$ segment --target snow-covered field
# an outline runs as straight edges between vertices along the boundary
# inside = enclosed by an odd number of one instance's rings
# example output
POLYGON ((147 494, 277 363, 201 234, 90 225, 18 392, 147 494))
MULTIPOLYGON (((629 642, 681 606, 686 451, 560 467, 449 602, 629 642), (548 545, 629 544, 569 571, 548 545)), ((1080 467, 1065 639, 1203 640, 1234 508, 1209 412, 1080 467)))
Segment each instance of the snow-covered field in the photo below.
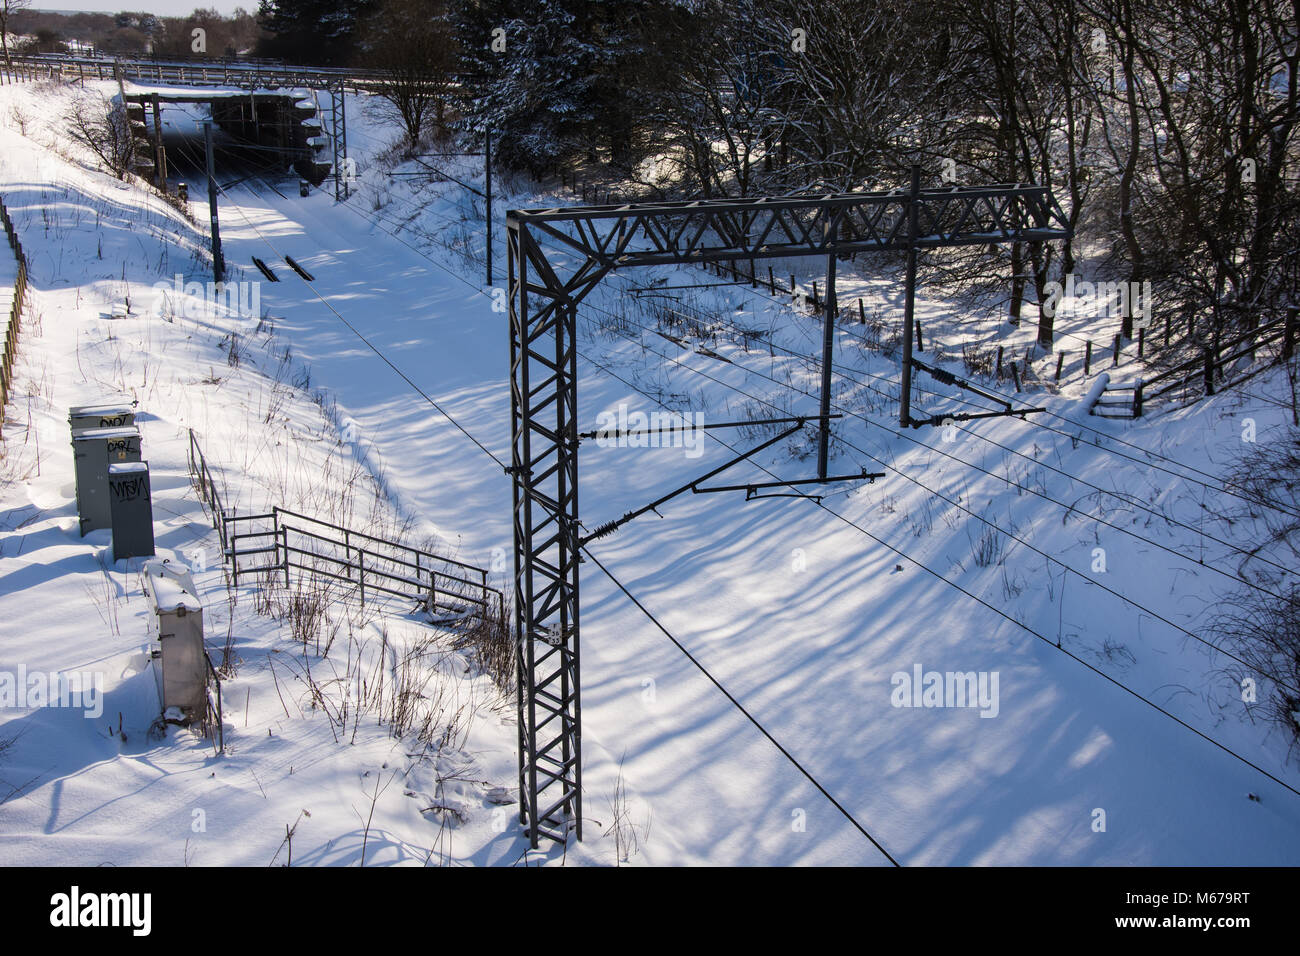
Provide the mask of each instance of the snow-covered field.
MULTIPOLYGON (((389 361, 498 459, 509 459, 507 322, 484 283, 482 211, 454 181, 433 185, 377 159, 395 135, 360 98, 348 106, 362 186, 346 205, 273 178, 231 176, 221 196, 222 243, 237 280, 259 280, 251 256, 268 261, 282 281, 259 284, 259 315, 188 314, 152 288, 175 277, 206 279, 206 208, 193 185, 195 226, 148 191, 98 173, 58 132, 66 89, 0 88, 0 192, 29 252, 34 296, 19 353, 19 385, 7 419, 0 503, 0 672, 102 671, 103 715, 32 706, 0 710, 0 815, 0 858, 9 863, 283 864, 314 863, 555 863, 882 864, 888 861, 596 566, 582 570, 585 843, 530 852, 499 789, 515 785, 513 709, 470 657, 401 608, 336 608, 343 636, 327 656, 298 642, 251 584, 230 591, 214 557, 199 576, 211 649, 232 641, 239 665, 224 686, 227 754, 186 731, 150 738, 157 700, 142 661, 147 612, 137 573, 110 561, 107 532, 78 537, 66 416, 68 407, 114 395, 135 399, 153 479, 158 547, 181 560, 216 541, 186 474, 187 429, 192 429, 241 511, 294 505, 393 530, 488 569, 505 589, 511 544, 510 483, 500 466, 395 372, 389 361), (353 675, 352 647, 369 663, 398 647, 427 651, 426 703, 440 732, 394 737, 392 723, 337 681, 356 721, 343 732, 311 695, 307 671, 353 675), (308 284, 283 263, 287 255, 315 276, 308 284), (129 295, 133 316, 107 318, 129 295)), ((1106 422, 1079 412, 1087 382, 1073 350, 1060 387, 1020 396, 1050 414, 897 432, 897 358, 864 346, 869 327, 845 326, 837 340, 835 472, 885 471, 884 479, 832 488, 822 501, 684 495, 591 545, 592 553, 858 823, 902 864, 1295 864, 1300 850, 1300 775, 1283 739, 1242 706, 1225 657, 1196 640, 1220 596, 1260 570, 1237 549, 1253 545, 1251 521, 1220 522, 1215 478, 1241 453, 1245 418, 1265 442, 1287 423, 1275 381, 1136 422, 1106 422), (900 675, 976 672, 977 706, 919 706, 900 675)), ((677 290, 686 311, 727 318, 708 330, 669 323, 636 288, 717 282, 703 271, 682 269, 611 277, 581 307, 580 416, 586 430, 604 413, 680 410, 714 420, 816 412, 819 319, 748 286, 677 290)), ((712 431, 700 449, 582 447, 582 520, 594 528, 719 465, 754 438, 712 431)), ((919 305, 930 361, 960 358, 962 342, 1002 343, 1021 356, 1034 331, 964 314, 960 303, 929 295, 919 305)), ((720 476, 727 483, 811 476, 813 443, 803 437, 720 476)), ((896 324, 901 287, 884 265, 876 274, 840 278, 840 297, 896 324)), ((502 209, 573 201, 525 183, 498 183, 497 286, 505 286, 502 209)), ((1063 321, 1070 334, 1108 342, 1114 322, 1079 310, 1063 321)), ((924 411, 973 410, 955 390, 925 379, 924 411)), ((444 168, 465 182, 479 172, 468 162, 444 168)))

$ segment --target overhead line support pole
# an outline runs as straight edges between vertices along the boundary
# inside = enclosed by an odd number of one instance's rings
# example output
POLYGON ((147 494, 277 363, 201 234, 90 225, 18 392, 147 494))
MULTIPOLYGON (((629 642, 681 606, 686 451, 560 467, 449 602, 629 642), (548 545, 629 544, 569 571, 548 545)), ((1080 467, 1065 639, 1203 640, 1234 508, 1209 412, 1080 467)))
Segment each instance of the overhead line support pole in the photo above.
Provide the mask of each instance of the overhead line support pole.
MULTIPOLYGON (((909 253, 908 352, 903 371, 910 384, 916 258, 919 249, 1065 238, 1071 230, 1047 187, 1012 185, 920 190, 919 168, 912 169, 911 189, 867 193, 550 208, 506 211, 511 390, 511 463, 506 470, 513 482, 514 571, 520 818, 530 845, 582 837, 579 582, 584 532, 578 515, 576 307, 609 273, 626 268, 824 255, 834 270, 834 257, 862 252, 909 253), (918 226, 922 205, 927 216, 923 236, 918 226)), ((826 330, 833 344, 834 302, 828 285, 826 330)), ((829 477, 823 467, 817 482, 868 476, 829 477)), ((903 420, 911 418, 905 390, 903 420)), ((818 421, 830 423, 824 406, 818 421)))
POLYGON ((905 287, 905 310, 903 328, 900 409, 900 425, 906 427, 911 423, 910 406, 912 386, 912 364, 915 294, 917 267, 917 249, 920 179, 920 165, 912 164, 908 197, 908 236, 905 287))
POLYGON ((211 246, 213 261, 214 282, 224 281, 225 268, 219 230, 217 190, 214 167, 212 128, 211 122, 204 122, 205 148, 211 230, 211 246))
POLYGON ((833 208, 829 212, 827 226, 826 287, 824 305, 820 408, 820 422, 818 452, 818 477, 823 479, 827 476, 829 448, 833 349, 837 308, 835 287, 836 275, 836 242, 839 211, 833 208))

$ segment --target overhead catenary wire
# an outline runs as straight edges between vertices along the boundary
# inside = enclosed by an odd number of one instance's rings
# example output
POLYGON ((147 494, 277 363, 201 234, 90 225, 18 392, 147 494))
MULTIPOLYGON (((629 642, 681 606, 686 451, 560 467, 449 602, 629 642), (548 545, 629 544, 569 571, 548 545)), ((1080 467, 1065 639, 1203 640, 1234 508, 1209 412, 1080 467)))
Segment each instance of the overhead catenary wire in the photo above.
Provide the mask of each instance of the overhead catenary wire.
MULTIPOLYGON (((1205 532, 1203 528, 1195 528, 1163 512, 1145 505, 1128 495, 1101 487, 1007 446, 1000 443, 980 433, 969 426, 964 426, 953 423, 955 427, 977 439, 990 444, 1036 465, 1061 475, 1069 480, 1085 486, 1100 494, 1105 494, 1172 524, 1197 533, 1203 537, 1225 547, 1232 552, 1268 565, 1286 574, 1293 573, 1291 569, 1260 555, 1254 551, 1241 548, 1211 534, 1205 532)), ((1185 559, 1195 560, 1186 555, 1127 529, 1093 516, 1089 516, 1105 525, 1146 542, 1185 559)), ((935 448, 915 438, 904 431, 889 429, 899 437, 980 470, 987 474, 993 474, 969 462, 935 448)), ((1271 589, 1263 587, 1240 576, 1206 565, 1213 570, 1226 575, 1251 588, 1278 598, 1283 596, 1271 589)), ((856 381, 848 376, 858 374, 857 370, 851 370, 832 362, 832 372, 851 381, 856 381)), ((1026 486, 1021 486, 1025 490, 1072 510, 1076 510, 1071 506, 1026 486)), ((888 427, 857 413, 848 412, 854 416, 882 428, 888 427)), ((804 358, 791 350, 769 343, 769 346, 775 347, 797 358, 804 358)), ((886 393, 866 383, 856 382, 867 388, 887 397, 891 397, 886 393)), ((775 379, 771 380, 786 387, 794 387, 775 379)), ((746 369, 754 374, 763 375, 763 373, 746 369)), ((1010 483, 1011 480, 992 475, 1010 483)), ((1203 559, 1199 564, 1205 565, 1203 559)))
MULTIPOLYGON (((1100 517, 1082 512, 1073 505, 1059 500, 1031 486, 1017 482, 1010 478, 990 471, 974 463, 925 443, 902 430, 895 430, 847 407, 833 401, 832 406, 847 415, 880 428, 898 437, 986 475, 1053 503, 1071 513, 1077 512, 1103 525, 1179 558, 1196 564, 1254 590, 1276 597, 1282 597, 1279 593, 1205 561, 1183 553, 1176 549, 1100 517)), ((1153 515, 1222 544, 1230 550, 1248 557, 1255 557, 1288 573, 1290 569, 1230 544, 1159 512, 1144 506, 1123 495, 1108 491, 1037 460, 1011 449, 1006 449, 1014 454, 1059 473, 1072 480, 1077 481, 1098 492, 1108 494, 1128 504, 1149 512, 1153 515)), ((737 362, 731 361, 734 366, 750 374, 766 379, 780 386, 814 398, 813 394, 758 370, 737 362)), ((642 348, 681 364, 677 358, 668 356, 648 345, 640 343, 642 348)), ((1005 447, 972 431, 968 428, 961 429, 998 447, 1005 447)), ((624 316, 622 319, 646 332, 654 331, 624 316)), ((857 382, 867 388, 889 397, 888 394, 865 383, 857 382)), ((727 383, 701 372, 707 377, 727 387, 735 388, 727 383)), ((858 451, 868 455, 864 450, 852 446, 858 451)), ((881 461, 876 456, 871 456, 874 460, 881 461)), ((683 365, 683 367, 696 371, 689 366, 683 365)))
MULTIPOLYGON (((1120 592, 1085 574, 1034 546, 1025 539, 1010 533, 989 521, 983 516, 935 490, 916 479, 879 458, 845 440, 841 439, 847 445, 860 453, 864 454, 927 491, 931 494, 942 499, 989 526, 996 529, 1030 550, 1042 556, 1047 560, 1058 565, 1066 571, 1079 577, 1093 586, 1098 587, 1111 594, 1128 604, 1138 609, 1210 648, 1224 654, 1230 658, 1258 673, 1259 670, 1228 650, 1207 640, 1189 629, 1161 615, 1157 614, 1120 592)), ((1202 560, 1198 560, 1194 558, 1130 530, 1093 516, 1089 516, 1106 526, 1122 532, 1143 542, 1162 549, 1175 556, 1188 561, 1193 561, 1202 566, 1262 592, 1273 594, 1271 590, 1261 587, 1238 576, 1218 568, 1211 564, 1207 564, 1202 560)), ((961 464, 974 469, 996 479, 1017 487, 1024 487, 1010 479, 987 470, 973 463, 941 451, 939 453, 954 460, 961 464)), ((799 391, 803 394, 810 394, 797 389, 790 385, 756 370, 751 369, 746 366, 737 363, 737 367, 751 374, 758 375, 784 387, 799 391)), ((1029 488, 1024 488, 1067 510, 1067 514, 1077 510, 1071 505, 1029 488)), ((909 436, 904 432, 896 434, 914 443, 933 451, 939 451, 932 447, 909 436)), ((877 424, 864 416, 847 409, 841 409, 849 414, 870 424, 877 424)), ((727 383, 701 372, 709 379, 730 388, 735 388, 727 383)), ((673 361, 692 372, 700 372, 686 365, 673 357, 673 361)), ((672 358, 660 352, 647 346, 641 346, 664 358, 672 358)), ((645 327, 623 316, 623 318, 644 331, 651 331, 645 327)), ((589 304, 589 307, 611 315, 608 311, 594 304, 589 304)), ((878 389, 860 382, 870 389, 888 397, 892 397, 878 389)), ((800 357, 789 350, 778 346, 782 351, 800 357)), ((761 400, 750 394, 737 389, 752 399, 761 400)), ((1116 496, 1129 503, 1133 503, 1123 496, 1116 496)), ((1036 459, 1029 459, 1038 463, 1036 459)), ((1104 492, 1106 489, 1097 489, 1104 492)), ((982 437, 975 433, 977 437, 982 437)))
MULTIPOLYGON (((839 438, 846 446, 878 463, 890 471, 967 514, 974 519, 995 530, 1087 583, 1114 596, 1130 606, 1169 626, 1206 647, 1222 654, 1259 675, 1264 676, 1297 693, 1300 689, 1263 671, 1226 648, 1212 642, 1089 575, 1085 574, 973 510, 846 439, 839 438)), ((650 346, 641 344, 647 351, 680 365, 684 369, 701 375, 718 384, 736 391, 750 399, 776 408, 780 407, 760 397, 684 364, 674 357, 666 355, 650 346)), ((603 369, 609 374, 635 389, 633 385, 609 369, 603 369)))

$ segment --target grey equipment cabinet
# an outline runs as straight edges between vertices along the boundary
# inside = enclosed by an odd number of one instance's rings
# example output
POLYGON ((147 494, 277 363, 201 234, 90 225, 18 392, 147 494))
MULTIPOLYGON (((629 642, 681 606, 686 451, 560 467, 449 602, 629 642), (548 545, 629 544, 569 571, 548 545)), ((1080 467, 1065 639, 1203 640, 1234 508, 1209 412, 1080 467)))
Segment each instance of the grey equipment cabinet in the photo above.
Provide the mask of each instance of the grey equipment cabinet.
POLYGON ((108 465, 108 482, 111 518, 113 561, 143 556, 155 556, 155 548, 148 462, 115 462, 108 465))
POLYGON ((160 694, 164 720, 185 725, 205 719, 208 703, 207 689, 209 673, 203 635, 203 611, 190 573, 184 566, 165 561, 154 560, 145 563, 143 570, 145 589, 153 611, 159 646, 156 657, 161 660, 160 694))
POLYGON ((135 410, 131 403, 102 403, 100 404, 73 407, 69 409, 69 424, 72 431, 94 428, 108 428, 134 426, 135 410))
POLYGON ((108 465, 126 462, 138 462, 141 458, 141 440, 138 427, 80 429, 73 431, 72 438, 76 483, 76 494, 81 536, 91 531, 111 527, 111 510, 108 485, 108 465))

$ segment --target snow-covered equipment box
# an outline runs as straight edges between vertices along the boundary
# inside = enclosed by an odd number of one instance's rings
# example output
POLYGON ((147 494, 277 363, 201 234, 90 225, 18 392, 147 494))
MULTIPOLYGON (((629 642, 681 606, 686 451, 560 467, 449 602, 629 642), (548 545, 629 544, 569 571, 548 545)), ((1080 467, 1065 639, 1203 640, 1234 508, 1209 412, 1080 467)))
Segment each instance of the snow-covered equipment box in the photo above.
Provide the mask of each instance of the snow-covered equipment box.
POLYGON ((152 509, 148 463, 143 461, 112 463, 108 464, 108 478, 113 556, 115 561, 135 557, 151 557, 155 555, 152 509))
POLYGON ((131 426, 115 428, 92 428, 75 430, 72 435, 76 481, 76 496, 82 537, 91 531, 111 527, 111 510, 108 485, 108 464, 141 461, 141 438, 138 428, 131 426))
POLYGON ((155 656, 161 659, 160 696, 164 717, 170 721, 187 724, 204 719, 207 707, 207 684, 209 672, 203 638, 203 611, 190 572, 183 566, 168 561, 152 560, 143 567, 144 587, 153 611, 151 626, 157 628, 158 652, 155 656))
POLYGON ((104 403, 69 408, 69 423, 72 431, 99 428, 111 428, 134 426, 134 407, 129 403, 104 403))

